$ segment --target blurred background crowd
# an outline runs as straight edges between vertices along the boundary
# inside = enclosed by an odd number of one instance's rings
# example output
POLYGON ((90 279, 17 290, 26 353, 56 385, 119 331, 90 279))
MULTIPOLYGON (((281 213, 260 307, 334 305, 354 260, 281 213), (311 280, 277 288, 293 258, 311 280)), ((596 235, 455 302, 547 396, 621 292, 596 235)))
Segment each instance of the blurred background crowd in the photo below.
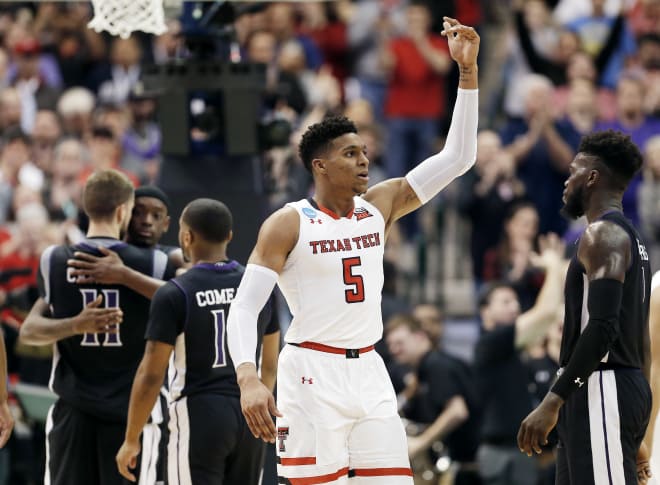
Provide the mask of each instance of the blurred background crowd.
MULTIPOLYGON (((484 350, 491 363, 474 359, 482 330, 490 324, 513 324, 520 314, 533 308, 546 281, 543 264, 538 265, 539 235, 554 233, 565 242, 567 258, 585 222, 564 220, 559 214, 564 182, 582 134, 609 127, 629 133, 644 155, 646 163, 624 197, 624 210, 645 236, 654 270, 660 269, 660 0, 340 0, 319 2, 269 3, 242 9, 231 21, 227 60, 265 64, 265 80, 258 118, 275 133, 251 160, 254 196, 261 219, 285 203, 311 195, 311 178, 297 156, 297 143, 306 127, 328 115, 343 114, 354 120, 368 148, 371 184, 404 174, 413 166, 442 147, 457 84, 457 73, 440 32, 443 14, 477 28, 482 38, 480 54, 480 125, 476 166, 420 211, 402 220, 391 234, 386 251, 383 309, 388 341, 382 344, 412 435, 421 433, 443 413, 451 411, 452 425, 441 439, 410 441, 419 483, 435 483, 454 475, 457 483, 478 483, 465 480, 484 446, 516 447, 505 424, 495 431, 488 427, 492 412, 500 423, 523 416, 547 389, 557 361, 560 314, 537 341, 499 356, 484 350), (522 411, 499 404, 500 410, 487 409, 495 393, 483 381, 480 365, 492 370, 492 362, 505 363, 500 376, 518 383, 522 411), (446 438, 457 426, 464 443, 446 438), (430 372, 436 364, 448 374, 430 372)), ((47 385, 52 349, 20 345, 15 336, 37 293, 36 271, 41 251, 50 244, 75 243, 83 236, 86 222, 79 203, 85 177, 99 168, 118 168, 136 183, 162 186, 166 165, 183 163, 162 150, 163 139, 158 114, 167 98, 144 88, 141 77, 145 67, 193 56, 185 19, 170 18, 167 33, 157 36, 137 33, 125 40, 87 29, 92 13, 91 3, 71 2, 0 2, 0 318, 8 347, 11 381, 47 385)), ((0 453, 0 484, 42 483, 43 425, 23 415, 8 448, 0 453)), ((536 460, 506 455, 500 467, 525 459, 524 483, 552 483, 544 471, 553 460, 551 451, 536 460)), ((204 15, 211 4, 186 3, 184 10, 194 18, 204 15)), ((230 204, 240 233, 242 207, 230 204)), ((497 483, 498 472, 495 466, 483 483, 497 483)), ((177 231, 170 227, 163 240, 174 243, 177 231)), ((204 132, 192 127, 190 136, 204 139, 204 132)), ((222 190, 211 195, 224 201, 222 190)))

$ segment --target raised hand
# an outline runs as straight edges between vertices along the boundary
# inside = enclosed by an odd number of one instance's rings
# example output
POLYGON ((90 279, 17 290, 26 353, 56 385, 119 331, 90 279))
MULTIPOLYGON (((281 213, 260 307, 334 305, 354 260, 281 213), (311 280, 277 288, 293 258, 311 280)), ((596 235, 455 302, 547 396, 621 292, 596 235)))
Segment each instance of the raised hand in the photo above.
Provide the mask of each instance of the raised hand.
POLYGON ((480 42, 480 38, 474 28, 460 24, 458 20, 448 17, 443 17, 443 30, 441 34, 447 37, 451 57, 461 66, 471 66, 476 65, 480 42))
POLYGON ((565 245, 558 235, 550 233, 545 236, 539 236, 539 254, 533 253, 530 258, 532 265, 546 270, 556 265, 561 265, 564 259, 565 249, 565 245))

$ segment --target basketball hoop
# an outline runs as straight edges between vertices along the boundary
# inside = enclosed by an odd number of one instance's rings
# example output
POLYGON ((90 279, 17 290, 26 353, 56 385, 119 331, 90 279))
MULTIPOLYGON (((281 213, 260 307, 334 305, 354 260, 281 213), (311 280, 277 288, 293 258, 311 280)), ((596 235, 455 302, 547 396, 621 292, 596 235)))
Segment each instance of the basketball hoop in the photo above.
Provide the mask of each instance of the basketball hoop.
POLYGON ((94 18, 89 22, 88 27, 92 28, 98 32, 106 31, 113 35, 117 35, 123 38, 128 38, 132 32, 137 30, 157 35, 167 32, 162 0, 92 0, 94 12, 94 18))

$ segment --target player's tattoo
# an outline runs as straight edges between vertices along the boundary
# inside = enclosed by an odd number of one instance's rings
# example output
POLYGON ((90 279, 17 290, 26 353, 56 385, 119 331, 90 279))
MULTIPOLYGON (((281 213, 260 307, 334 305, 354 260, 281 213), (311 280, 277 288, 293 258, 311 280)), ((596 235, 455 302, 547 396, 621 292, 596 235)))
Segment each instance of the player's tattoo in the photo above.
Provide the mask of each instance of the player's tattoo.
POLYGON ((466 81, 470 78, 471 78, 473 74, 473 70, 471 67, 467 66, 460 66, 459 71, 459 81, 466 81))

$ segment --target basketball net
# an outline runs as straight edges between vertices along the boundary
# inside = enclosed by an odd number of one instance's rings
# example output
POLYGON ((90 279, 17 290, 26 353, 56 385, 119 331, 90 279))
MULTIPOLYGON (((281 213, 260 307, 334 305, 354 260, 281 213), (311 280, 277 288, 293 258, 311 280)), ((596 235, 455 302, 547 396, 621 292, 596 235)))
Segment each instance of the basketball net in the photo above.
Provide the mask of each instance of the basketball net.
POLYGON ((128 38, 132 32, 138 30, 156 35, 159 35, 167 31, 162 0, 92 0, 94 16, 87 26, 98 32, 106 31, 113 35, 117 35, 123 38, 128 38))

